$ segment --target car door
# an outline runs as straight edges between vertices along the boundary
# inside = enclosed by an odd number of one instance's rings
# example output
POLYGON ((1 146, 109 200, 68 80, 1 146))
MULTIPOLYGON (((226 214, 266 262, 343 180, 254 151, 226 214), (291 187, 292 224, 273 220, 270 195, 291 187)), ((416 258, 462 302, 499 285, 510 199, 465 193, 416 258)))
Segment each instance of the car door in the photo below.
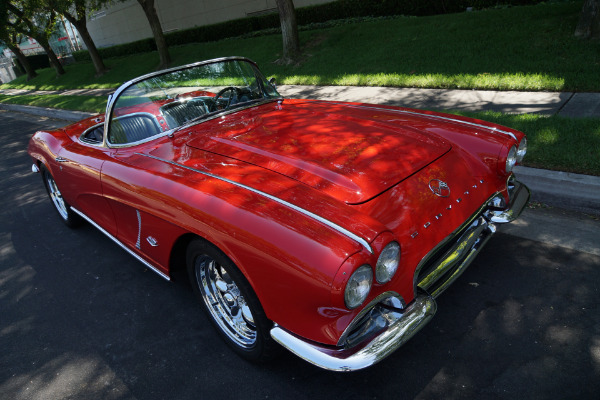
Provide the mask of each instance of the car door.
POLYGON ((103 192, 114 214, 117 227, 117 239, 129 249, 150 263, 149 267, 163 277, 167 278, 170 258, 170 251, 178 237, 186 233, 183 229, 167 220, 173 220, 172 207, 168 194, 155 189, 165 184, 164 174, 157 175, 155 170, 146 168, 145 162, 149 159, 137 154, 137 148, 123 148, 116 150, 102 166, 102 178, 103 192))
POLYGON ((59 151, 56 161, 58 167, 55 173, 55 178, 66 201, 74 208, 87 216, 110 234, 115 235, 117 231, 114 214, 103 194, 101 178, 101 172, 102 166, 114 150, 104 147, 101 142, 87 141, 83 135, 59 151))

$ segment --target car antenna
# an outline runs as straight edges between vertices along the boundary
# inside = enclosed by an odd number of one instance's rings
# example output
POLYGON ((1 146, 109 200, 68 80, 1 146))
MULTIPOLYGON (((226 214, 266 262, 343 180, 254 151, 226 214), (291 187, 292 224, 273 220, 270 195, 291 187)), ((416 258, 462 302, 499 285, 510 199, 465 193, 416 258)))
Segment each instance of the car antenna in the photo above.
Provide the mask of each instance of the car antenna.
POLYGON ((164 88, 160 85, 158 79, 157 81, 157 77, 153 77, 152 80, 155 84, 164 94, 168 99, 173 99, 173 97, 168 94, 164 88))

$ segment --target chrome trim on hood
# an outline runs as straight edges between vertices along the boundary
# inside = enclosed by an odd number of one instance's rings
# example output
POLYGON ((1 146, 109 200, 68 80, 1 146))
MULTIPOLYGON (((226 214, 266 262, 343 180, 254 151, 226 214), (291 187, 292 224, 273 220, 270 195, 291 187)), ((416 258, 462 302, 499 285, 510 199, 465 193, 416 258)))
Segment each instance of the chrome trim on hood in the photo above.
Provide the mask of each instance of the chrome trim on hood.
POLYGON ((260 195, 301 213, 335 230, 360 244, 372 254, 374 253, 373 249, 369 243, 366 240, 329 220, 291 203, 279 198, 259 190, 232 180, 200 170, 172 161, 160 158, 152 155, 140 153, 135 153, 135 154, 153 159, 173 165, 211 177, 234 185, 260 195))
POLYGON ((346 103, 336 102, 327 102, 331 104, 342 105, 352 108, 372 109, 380 111, 399 113, 413 115, 430 118, 443 120, 486 129, 493 132, 496 132, 507 135, 517 141, 517 137, 513 133, 499 129, 495 127, 486 126, 486 125, 469 122, 454 118, 447 117, 436 115, 432 115, 414 111, 391 109, 384 108, 376 106, 364 105, 354 105, 346 103))

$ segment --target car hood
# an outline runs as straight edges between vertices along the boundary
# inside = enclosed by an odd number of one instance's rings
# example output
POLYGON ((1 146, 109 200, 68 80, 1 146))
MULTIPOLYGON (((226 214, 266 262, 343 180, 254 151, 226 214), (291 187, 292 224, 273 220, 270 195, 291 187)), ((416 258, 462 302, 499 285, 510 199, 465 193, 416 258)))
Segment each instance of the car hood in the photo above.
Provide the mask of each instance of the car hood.
POLYGON ((399 123, 391 112, 351 109, 334 103, 293 101, 287 100, 282 104, 258 107, 236 112, 233 118, 219 118, 197 125, 196 129, 202 129, 202 135, 195 135, 187 142, 187 146, 243 161, 289 177, 347 203, 354 204, 365 202, 407 178, 451 150, 451 145, 442 138, 423 129, 429 122, 416 118, 399 123))

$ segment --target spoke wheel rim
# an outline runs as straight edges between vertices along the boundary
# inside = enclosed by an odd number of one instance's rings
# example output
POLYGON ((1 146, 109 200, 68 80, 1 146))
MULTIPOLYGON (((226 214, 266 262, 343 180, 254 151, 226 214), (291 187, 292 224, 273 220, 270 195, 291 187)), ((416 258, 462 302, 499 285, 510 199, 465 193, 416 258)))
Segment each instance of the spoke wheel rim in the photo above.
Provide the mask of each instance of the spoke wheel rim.
POLYGON ((240 347, 248 349, 255 345, 257 338, 257 333, 253 315, 247 303, 238 286, 225 269, 212 258, 207 255, 203 255, 196 258, 195 263, 195 273, 201 295, 210 313, 225 334, 240 347))
POLYGON ((67 206, 53 178, 48 174, 46 177, 47 184, 50 197, 55 207, 63 219, 66 220, 68 219, 68 213, 67 206))

